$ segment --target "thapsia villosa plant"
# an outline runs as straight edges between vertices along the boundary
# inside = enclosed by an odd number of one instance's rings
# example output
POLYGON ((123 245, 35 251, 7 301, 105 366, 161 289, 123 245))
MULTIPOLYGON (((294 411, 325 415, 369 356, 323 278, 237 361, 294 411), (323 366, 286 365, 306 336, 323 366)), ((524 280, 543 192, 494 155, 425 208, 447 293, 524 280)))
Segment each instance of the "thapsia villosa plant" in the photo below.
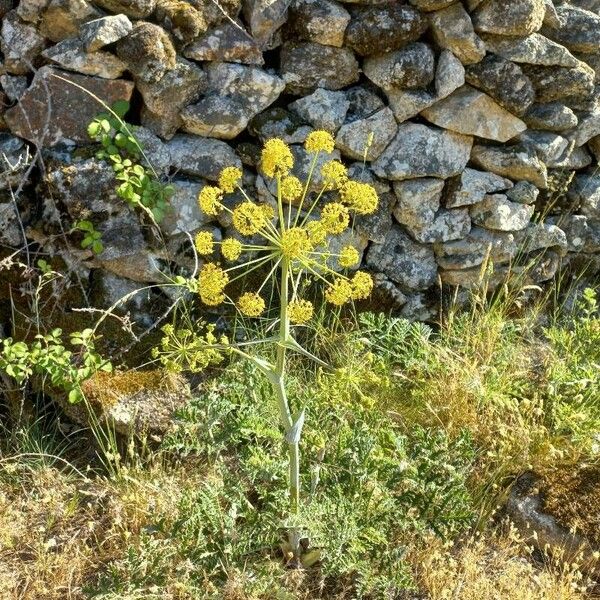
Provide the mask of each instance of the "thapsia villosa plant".
POLYGON ((229 265, 207 259, 201 267, 197 280, 185 282, 189 288, 198 293, 203 304, 210 307, 229 304, 245 317, 266 319, 266 330, 275 333, 263 339, 234 343, 223 337, 217 338, 213 326, 208 326, 202 338, 167 326, 161 348, 154 353, 168 366, 181 369, 185 363, 197 370, 220 361, 225 350, 252 361, 270 382, 277 399, 280 419, 289 453, 290 548, 297 560, 301 530, 298 521, 300 510, 300 440, 305 417, 305 408, 293 411, 286 391, 287 352, 296 352, 321 362, 298 343, 295 333, 297 327, 309 324, 315 307, 302 293, 313 284, 322 290, 326 301, 335 307, 369 297, 374 283, 368 273, 357 271, 351 274, 347 271, 358 266, 360 255, 353 245, 345 245, 335 252, 334 240, 351 226, 351 216, 374 213, 378 205, 377 192, 371 185, 349 179, 346 167, 339 160, 328 160, 321 168, 320 189, 314 190, 315 171, 320 154, 334 151, 334 139, 326 131, 315 131, 306 138, 305 149, 312 158, 306 182, 291 174, 295 162, 290 148, 280 139, 268 140, 262 150, 260 168, 263 175, 275 182, 277 199, 274 206, 252 200, 241 187, 242 171, 235 167, 226 167, 220 174, 218 186, 204 186, 198 197, 200 209, 212 217, 224 212, 229 214, 233 226, 240 236, 216 241, 211 232, 201 231, 195 238, 196 252, 205 257, 212 257, 220 246, 221 259, 229 265), (255 291, 246 291, 234 300, 227 289, 230 284, 261 267, 268 273, 255 291), (274 290, 278 310, 269 314, 264 297, 266 288, 274 290), (224 197, 235 192, 241 193, 243 200, 231 209, 224 197), (274 347, 274 360, 261 356, 258 349, 262 344, 274 347), (338 272, 330 266, 335 262, 342 269, 338 272))

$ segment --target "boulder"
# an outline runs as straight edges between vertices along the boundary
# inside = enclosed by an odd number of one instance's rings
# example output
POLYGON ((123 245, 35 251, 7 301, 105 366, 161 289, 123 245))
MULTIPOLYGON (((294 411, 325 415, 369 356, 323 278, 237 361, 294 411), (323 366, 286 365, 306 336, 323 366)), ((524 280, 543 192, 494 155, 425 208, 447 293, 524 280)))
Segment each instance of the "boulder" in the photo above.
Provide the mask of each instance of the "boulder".
POLYGON ((396 134, 398 127, 391 108, 387 107, 364 119, 357 120, 344 125, 339 130, 336 137, 336 146, 345 156, 355 159, 364 159, 368 161, 372 161, 378 158, 396 134))
MULTIPOLYGON (((21 20, 29 23, 38 24, 44 11, 47 7, 50 1, 51 0, 20 0, 17 4, 15 11, 21 20)), ((3 18, 10 10, 10 8, 2 14, 3 18)))
POLYGON ((558 217, 551 217, 546 220, 547 223, 556 225, 567 234, 568 252, 579 253, 596 253, 600 252, 600 222, 589 219, 587 216, 581 215, 565 214, 558 217))
POLYGON ((176 39, 183 44, 189 43, 205 33, 209 26, 206 8, 204 5, 197 3, 193 4, 184 0, 158 0, 156 9, 154 15, 154 19, 176 39))
POLYGON ((573 141, 576 146, 581 146, 600 134, 600 106, 598 109, 592 112, 588 112, 580 113, 578 127, 569 134, 569 138, 573 141))
POLYGON ((575 6, 563 5, 556 8, 560 24, 554 27, 548 26, 543 29, 544 34, 566 47, 570 50, 575 52, 592 53, 598 52, 600 45, 600 16, 589 11, 575 6))
POLYGON ((547 169, 537 156, 534 150, 521 146, 489 146, 477 144, 472 148, 471 159, 474 165, 482 169, 516 181, 523 180, 529 181, 539 188, 546 189, 548 184, 547 169))
POLYGON ((547 167, 550 169, 559 169, 565 171, 578 170, 583 169, 592 164, 592 158, 585 146, 579 147, 573 147, 573 143, 569 145, 561 156, 547 162, 547 167))
POLYGON ((170 209, 166 214, 160 225, 162 231, 171 236, 187 233, 193 234, 201 228, 207 225, 212 221, 213 217, 205 214, 199 209, 198 200, 198 196, 205 183, 179 177, 172 181, 175 191, 169 201, 170 209))
POLYGON ((249 131, 253 136, 257 137, 263 142, 274 137, 279 138, 288 144, 296 144, 303 143, 308 135, 313 129, 294 113, 278 107, 271 107, 253 118, 249 125, 249 131))
POLYGON ((315 92, 291 103, 288 108, 294 112, 316 129, 321 129, 334 134, 343 124, 350 106, 350 102, 347 97, 345 92, 341 91, 332 91, 319 88, 315 92))
POLYGON ((410 0, 410 4, 425 12, 429 12, 439 10, 449 6, 457 0, 410 0))
POLYGON ((513 114, 521 117, 533 102, 535 98, 535 93, 532 83, 524 74, 522 70, 518 65, 499 56, 489 55, 477 64, 468 66, 465 71, 465 79, 471 85, 483 91, 493 98, 499 105, 513 114))
POLYGON ((11 11, 3 18, 0 33, 0 49, 4 56, 3 66, 11 74, 22 75, 29 73, 37 66, 38 58, 46 44, 46 40, 37 32, 36 28, 21 21, 15 11, 11 11))
POLYGON ((488 0, 477 7, 472 14, 474 27, 477 32, 481 32, 507 36, 524 36, 538 31, 542 26, 546 11, 545 0, 512 0, 508 3, 504 0, 488 0))
POLYGON ((416 42, 400 50, 373 57, 367 58, 363 64, 363 70, 366 76, 376 85, 386 91, 398 88, 405 89, 424 88, 434 81, 435 69, 435 57, 431 47, 421 42, 416 42))
POLYGON ((421 178, 412 180, 394 182, 394 192, 397 198, 397 202, 393 214, 397 221, 411 230, 420 230, 432 224, 441 205, 442 192, 444 188, 444 180, 432 178, 421 178))
POLYGON ((372 166, 375 173, 381 177, 393 180, 400 180, 421 177, 437 177, 442 179, 458 175, 464 168, 468 162, 472 144, 472 138, 452 132, 414 123, 404 123, 399 126, 396 136, 372 166))
POLYGON ((63 40, 77 36, 80 26, 88 21, 96 19, 102 16, 102 13, 85 0, 50 0, 47 8, 43 11, 39 25, 39 33, 54 42, 59 42, 63 40))
POLYGON ((506 142, 527 129, 525 123, 501 107, 489 96, 469 86, 465 85, 445 99, 441 100, 420 113, 428 120, 438 126, 466 135, 470 135, 501 142, 506 142))
POLYGON ((527 181, 519 181, 512 188, 505 192, 506 196, 513 202, 524 204, 535 204, 539 194, 539 189, 531 183, 527 181))
POLYGON ((130 34, 120 40, 116 44, 116 52, 120 59, 124 61, 137 80, 147 83, 156 83, 169 71, 176 67, 176 56, 175 49, 168 34, 160 27, 151 23, 141 21, 135 24, 130 34))
POLYGON ((156 0, 94 0, 97 5, 112 13, 121 14, 137 19, 148 17, 155 9, 156 5, 156 0))
POLYGON ((0 85, 7 98, 11 103, 19 100, 28 88, 27 76, 23 76, 4 74, 0 76, 0 85))
POLYGON ((571 100, 575 99, 580 102, 582 98, 588 98, 594 93, 595 77, 595 72, 586 64, 580 61, 577 67, 572 68, 557 66, 524 65, 523 70, 525 74, 531 81, 535 89, 537 102, 544 103, 555 101, 563 101, 567 104, 571 104, 571 100))
POLYGON ((79 32, 79 37, 86 52, 95 52, 108 45, 118 41, 129 34, 133 30, 133 25, 127 16, 123 14, 103 17, 88 22, 81 25, 79 32))
POLYGON ((515 232, 515 239, 521 251, 527 253, 543 250, 551 248, 561 255, 567 254, 568 244, 565 232, 556 225, 547 223, 529 223, 527 227, 521 231, 515 232))
POLYGON ((472 205, 481 202, 487 194, 507 190, 513 187, 513 183, 509 180, 492 173, 484 172, 469 168, 465 168, 463 172, 457 177, 452 179, 447 183, 444 194, 445 201, 444 204, 447 208, 453 208, 472 205))
POLYGON ((86 51, 82 42, 76 38, 71 38, 60 42, 42 52, 42 56, 48 59, 62 68, 87 75, 97 76, 107 79, 116 79, 122 76, 127 67, 125 63, 113 54, 104 51, 90 52, 86 51))
POLYGON ((263 50, 268 48, 276 31, 287 21, 289 7, 292 0, 243 0, 242 4, 244 17, 252 37, 259 45, 263 50))
POLYGON ((109 106, 120 100, 130 100, 133 90, 133 82, 121 80, 109 80, 65 72, 46 66, 38 70, 30 86, 16 106, 8 110, 5 115, 7 124, 13 133, 34 143, 39 146, 53 146, 60 142, 89 143, 87 126, 103 108, 86 90, 96 96, 109 106))
POLYGON ((594 173, 586 174, 577 174, 569 187, 567 194, 568 199, 575 205, 579 207, 579 213, 593 220, 600 221, 600 175, 594 173))
POLYGON ((356 11, 346 31, 346 44, 358 54, 362 56, 366 56, 391 52, 418 40, 428 27, 427 21, 419 11, 409 6, 391 4, 393 5, 372 6, 356 11))
POLYGON ((350 122, 356 120, 367 118, 379 110, 385 107, 384 103, 376 93, 364 85, 361 85, 350 88, 344 92, 349 102, 349 106, 345 121, 350 122))
POLYGON ((465 69, 460 61, 455 57, 453 53, 447 50, 443 50, 439 56, 436 69, 435 80, 435 87, 436 99, 443 99, 462 86, 465 82, 465 69))
POLYGON ((534 104, 530 106, 522 117, 523 120, 530 128, 558 132, 569 130, 575 128, 578 124, 578 118, 574 111, 562 103, 556 101, 543 104, 534 104))
POLYGON ((281 62, 280 73, 286 85, 286 92, 297 95, 305 95, 313 92, 319 87, 332 90, 338 90, 356 82, 359 77, 359 65, 350 49, 326 46, 311 42, 302 43, 288 42, 283 47, 281 54, 281 62))
POLYGON ((287 27, 289 31, 289 37, 296 40, 303 40, 341 48, 344 44, 344 35, 351 18, 349 13, 338 3, 332 0, 297 0, 290 5, 287 27))
POLYGON ((426 290, 437 282, 437 266, 432 246, 424 245, 414 241, 398 226, 393 226, 388 233, 383 244, 373 243, 366 252, 366 265, 374 271, 382 273, 392 281, 400 285, 403 290, 413 291, 426 290))
POLYGON ((440 47, 450 51, 464 64, 470 64, 477 63, 482 60, 486 52, 485 46, 481 39, 475 34, 471 20, 461 3, 456 3, 444 9, 432 13, 430 20, 433 35, 436 42, 440 47))
POLYGON ((185 107, 180 113, 183 131, 202 136, 229 140, 240 134, 247 126, 252 115, 238 99, 228 96, 211 95, 202 98, 195 104, 185 107))
POLYGON ((535 151, 537 155, 547 166, 561 158, 569 146, 569 142, 566 138, 555 133, 543 131, 531 130, 527 130, 519 136, 518 141, 525 146, 531 147, 535 151))
POLYGON ((239 23, 226 21, 197 38, 185 47, 183 53, 185 57, 200 61, 222 61, 256 65, 261 65, 265 62, 259 45, 239 23))
POLYGON ((474 223, 488 229, 503 231, 517 231, 525 228, 529 223, 534 211, 534 207, 530 205, 511 202, 505 194, 490 194, 485 197, 483 201, 470 207, 470 214, 474 223))

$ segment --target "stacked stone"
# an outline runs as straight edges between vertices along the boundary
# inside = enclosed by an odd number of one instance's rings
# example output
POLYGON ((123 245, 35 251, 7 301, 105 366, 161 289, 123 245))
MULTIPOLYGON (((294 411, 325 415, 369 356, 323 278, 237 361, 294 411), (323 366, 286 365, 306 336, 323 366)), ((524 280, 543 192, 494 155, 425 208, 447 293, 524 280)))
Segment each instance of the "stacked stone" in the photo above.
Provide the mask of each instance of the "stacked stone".
POLYGON ((41 149, 47 165, 38 189, 45 211, 30 209, 31 223, 21 223, 4 196, 0 197, 0 243, 17 246, 26 230, 43 246, 50 237, 52 214, 71 221, 89 217, 103 235, 105 250, 98 256, 84 256, 86 268, 97 269, 126 288, 133 281, 162 281, 160 270, 165 262, 189 265, 188 234, 210 227, 220 236, 231 226, 226 219, 213 222, 199 213, 195 200, 199 190, 228 165, 243 165, 245 185, 267 201, 273 193, 257 169, 258 143, 276 135, 293 146, 297 176, 307 175, 308 161, 301 144, 310 131, 323 128, 335 134, 339 156, 354 162, 353 175, 376 185, 382 202, 378 214, 358 220, 350 239, 375 277, 380 298, 410 318, 428 318, 435 309, 430 294, 440 283, 468 288, 478 284, 484 263, 493 261, 492 284, 516 264, 534 266, 529 278, 539 283, 553 277, 561 261, 583 257, 600 268, 600 0, 411 0, 407 2, 380 0, 190 0, 4 0, 0 2, 2 63, 1 67, 0 148, 11 166, 0 175, 0 195, 25 168, 26 160, 14 166, 30 143, 41 149), (162 225, 166 248, 154 241, 133 211, 115 196, 111 168, 93 158, 84 158, 73 149, 88 143, 85 126, 101 108, 85 88, 106 103, 125 98, 139 105, 139 135, 158 174, 171 177, 176 189, 171 211, 162 225))

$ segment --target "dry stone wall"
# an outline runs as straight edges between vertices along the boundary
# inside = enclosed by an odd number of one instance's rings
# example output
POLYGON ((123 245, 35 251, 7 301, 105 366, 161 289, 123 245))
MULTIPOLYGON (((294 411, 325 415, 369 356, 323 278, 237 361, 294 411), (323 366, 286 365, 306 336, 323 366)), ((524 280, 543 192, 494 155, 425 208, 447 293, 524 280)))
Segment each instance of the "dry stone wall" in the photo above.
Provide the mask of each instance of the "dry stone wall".
POLYGON ((65 268, 83 280, 83 296, 108 302, 143 283, 163 281, 161 271, 191 267, 188 235, 209 227, 220 237, 230 226, 226 219, 214 222, 198 211, 195 198, 202 187, 215 180, 223 166, 243 165, 245 185, 264 200, 273 193, 256 166, 260 142, 276 135, 292 145, 299 177, 307 173, 308 161, 301 145, 310 130, 325 129, 336 135, 337 154, 352 164, 353 175, 375 185, 381 198, 379 213, 358 220, 350 238, 377 279, 377 300, 410 318, 428 318, 435 309, 440 283, 467 289, 476 284, 487 256, 495 263, 493 279, 498 280, 509 270, 535 263, 530 278, 537 282, 550 280, 561 263, 577 260, 600 269, 600 0, 409 0, 190 0, 0 0, 0 157, 0 243, 6 253, 24 245, 61 258, 65 268), (171 180, 176 190, 160 236, 117 196, 111 168, 88 152, 86 126, 100 109, 85 88, 109 104, 121 98, 132 102, 129 118, 140 123, 137 133, 159 177, 171 180), (81 249, 71 223, 88 218, 102 234, 104 249, 99 255, 81 249))

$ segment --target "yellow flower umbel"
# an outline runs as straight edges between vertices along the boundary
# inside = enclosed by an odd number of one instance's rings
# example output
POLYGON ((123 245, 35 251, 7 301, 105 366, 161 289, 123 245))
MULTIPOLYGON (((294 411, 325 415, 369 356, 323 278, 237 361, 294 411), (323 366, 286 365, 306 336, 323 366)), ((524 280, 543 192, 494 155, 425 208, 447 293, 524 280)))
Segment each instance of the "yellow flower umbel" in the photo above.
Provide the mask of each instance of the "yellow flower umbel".
POLYGON ((325 292, 325 297, 328 302, 337 306, 341 306, 350 300, 352 296, 353 290, 352 286, 348 280, 340 278, 336 278, 327 289, 325 292))
POLYGON ((312 153, 324 152, 329 153, 333 152, 335 146, 335 142, 331 134, 325 131, 319 130, 310 133, 307 137, 304 145, 307 152, 312 153))
POLYGON ((313 304, 309 301, 301 299, 302 300, 294 300, 289 303, 288 308, 288 315, 291 323, 296 324, 303 324, 307 322, 312 318, 314 310, 313 304))
POLYGON ((301 227, 293 227, 282 232, 280 240, 282 254, 289 259, 299 259, 304 257, 314 249, 307 230, 301 227))
POLYGON ((258 317, 265 311, 265 302, 257 293, 251 292, 246 292, 237 300, 237 306, 241 313, 249 317, 258 317))
POLYGON ((198 281, 198 289, 202 302, 209 306, 217 306, 225 301, 224 289, 229 281, 229 275, 220 267, 213 263, 205 263, 200 271, 198 281))
POLYGON ((240 241, 234 238, 227 238, 222 242, 221 247, 221 253, 227 260, 232 261, 236 261, 240 256, 242 252, 242 245, 240 241))
POLYGON ((288 202, 293 202, 297 200, 301 197, 303 192, 303 188, 302 184, 298 178, 294 176, 287 176, 282 179, 281 184, 281 195, 283 199, 288 202))
POLYGON ((212 233, 205 231, 200 231, 195 237, 195 247, 198 254, 203 255, 209 255, 213 253, 214 247, 214 241, 212 233))
POLYGON ((222 170, 219 176, 219 186, 222 191, 226 193, 230 193, 234 192, 238 185, 238 184, 242 177, 242 170, 236 167, 227 167, 222 170))
POLYGON ((347 169, 340 161, 335 160, 325 163, 321 169, 321 175, 323 178, 326 189, 330 191, 338 189, 344 185, 348 178, 347 173, 347 169))
POLYGON ((222 211, 222 190, 215 186, 204 186, 200 192, 198 198, 198 203, 201 210, 206 214, 212 216, 216 216, 221 209, 222 211))
POLYGON ((332 234, 340 234, 349 226, 349 216, 348 209, 343 205, 335 202, 326 204, 321 211, 321 221, 327 233, 332 234))
POLYGON ((374 213, 378 206, 378 196, 376 190, 369 184, 353 181, 348 181, 343 186, 340 191, 342 201, 358 214, 362 215, 374 213))
POLYGON ((238 205, 233 212, 233 225, 237 231, 243 235, 248 236, 256 234, 264 227, 267 220, 264 207, 249 201, 245 201, 238 205))
POLYGON ((293 168, 294 162, 293 156, 289 147, 281 140, 277 138, 273 138, 266 142, 262 151, 261 158, 261 165, 262 169, 267 176, 272 178, 278 175, 285 176, 293 168))
POLYGON ((352 246, 348 245, 342 248, 338 261, 342 268, 350 268, 356 266, 360 260, 360 256, 358 250, 352 246))
POLYGON ((350 283, 352 288, 352 298, 357 300, 366 299, 371 293, 373 289, 374 283, 371 275, 365 272, 358 271, 355 274, 350 283))

